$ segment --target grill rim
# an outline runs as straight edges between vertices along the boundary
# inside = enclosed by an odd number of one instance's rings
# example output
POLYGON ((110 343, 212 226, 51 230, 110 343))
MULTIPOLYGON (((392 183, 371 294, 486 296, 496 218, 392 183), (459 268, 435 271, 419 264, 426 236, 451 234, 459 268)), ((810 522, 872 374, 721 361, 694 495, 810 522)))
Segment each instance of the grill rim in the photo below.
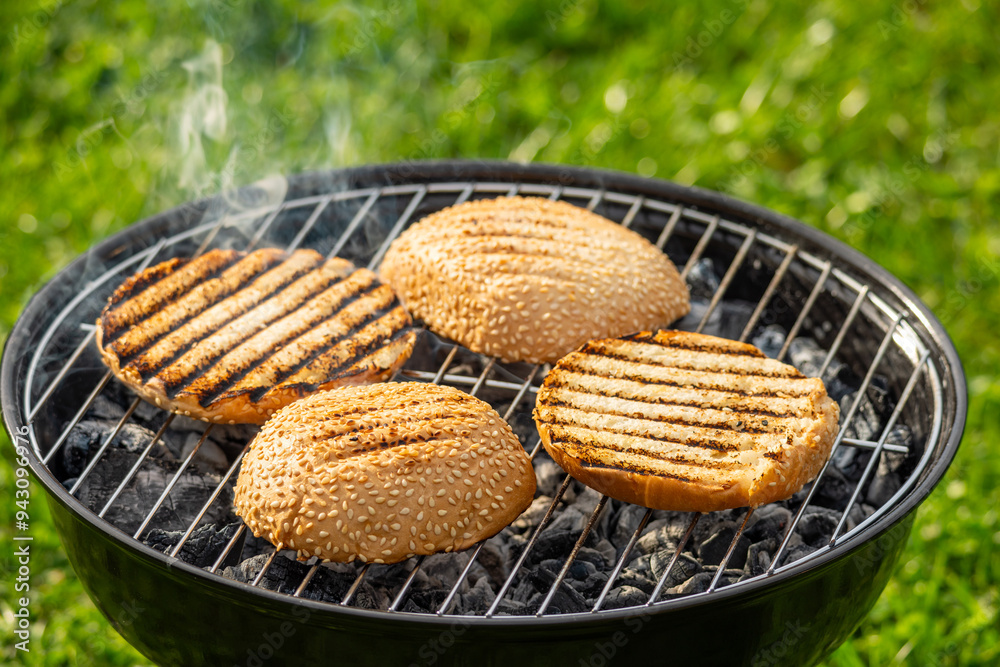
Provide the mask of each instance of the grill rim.
MULTIPOLYGON (((712 191, 615 171, 564 165, 523 165, 501 161, 446 161, 390 163, 329 171, 314 171, 290 175, 286 200, 299 198, 315 188, 345 189, 453 181, 531 183, 621 191, 668 200, 695 210, 707 209, 753 228, 770 227, 801 240, 801 249, 824 259, 837 259, 837 268, 878 288, 884 301, 888 290, 897 302, 888 305, 917 318, 922 326, 916 332, 924 345, 938 353, 933 361, 940 366, 939 380, 944 396, 942 432, 947 429, 948 437, 929 444, 932 459, 906 495, 874 522, 837 549, 787 565, 769 575, 735 586, 646 606, 541 616, 462 616, 472 624, 494 627, 568 623, 588 625, 632 617, 640 613, 656 614, 751 596, 763 587, 773 590, 794 577, 804 577, 848 556, 905 520, 940 481, 955 455, 963 433, 967 409, 966 379, 956 350, 942 324, 911 289, 865 254, 789 216, 712 191)), ((28 302, 5 343, 0 369, 4 424, 13 443, 22 421, 17 369, 27 362, 32 331, 25 315, 43 309, 50 293, 65 288, 57 281, 74 272, 81 274, 92 256, 106 262, 151 231, 168 229, 186 217, 207 210, 214 197, 181 205, 139 221, 96 244, 45 283, 28 302), (24 357, 12 360, 17 347, 24 357)), ((204 577, 198 581, 231 587, 233 594, 247 593, 245 584, 219 577, 132 540, 82 505, 60 484, 33 450, 26 456, 36 479, 64 509, 137 557, 153 558, 159 565, 204 577)), ((254 586, 256 592, 277 603, 304 605, 313 612, 336 615, 346 613, 375 620, 386 619, 386 611, 336 605, 300 598, 292 602, 287 595, 254 586)), ((396 610, 391 615, 433 627, 450 625, 457 616, 413 613, 396 610)), ((155 238, 146 244, 155 247, 155 238)))

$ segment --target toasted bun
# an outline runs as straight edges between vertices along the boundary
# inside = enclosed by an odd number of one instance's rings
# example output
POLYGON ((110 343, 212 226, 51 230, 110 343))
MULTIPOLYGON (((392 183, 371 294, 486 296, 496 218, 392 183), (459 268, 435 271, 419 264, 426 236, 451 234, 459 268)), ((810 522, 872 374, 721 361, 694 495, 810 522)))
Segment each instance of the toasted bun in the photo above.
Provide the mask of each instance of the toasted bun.
POLYGON ((325 560, 391 563, 416 555, 462 550, 499 532, 531 504, 536 485, 534 472, 525 451, 507 423, 486 403, 454 388, 420 383, 388 383, 364 387, 353 387, 315 394, 283 408, 261 428, 242 463, 235 491, 235 509, 256 536, 263 536, 279 548, 296 549, 300 560, 315 556, 325 560))
POLYGON ((363 384, 387 379, 410 356, 416 337, 410 318, 389 286, 380 284, 375 274, 341 259, 326 260, 312 249, 290 253, 267 247, 249 254, 228 250, 213 250, 193 260, 171 259, 134 275, 115 291, 98 320, 96 340, 103 359, 117 377, 146 400, 171 411, 207 421, 231 423, 261 423, 277 410, 307 393, 344 385, 363 384))
POLYGON ((598 215, 564 202, 515 197, 468 202, 445 209, 420 220, 393 242, 380 267, 381 277, 395 288, 413 316, 422 319, 432 331, 459 342, 470 349, 508 361, 553 362, 589 339, 621 335, 645 328, 665 326, 689 312, 688 290, 668 257, 641 236, 598 215))
POLYGON ((559 361, 545 379, 538 393, 534 416, 545 450, 573 477, 611 497, 657 509, 704 512, 758 505, 788 498, 814 478, 827 459, 838 429, 839 410, 819 379, 805 377, 793 367, 767 358, 751 345, 703 335, 669 330, 590 342, 559 361))

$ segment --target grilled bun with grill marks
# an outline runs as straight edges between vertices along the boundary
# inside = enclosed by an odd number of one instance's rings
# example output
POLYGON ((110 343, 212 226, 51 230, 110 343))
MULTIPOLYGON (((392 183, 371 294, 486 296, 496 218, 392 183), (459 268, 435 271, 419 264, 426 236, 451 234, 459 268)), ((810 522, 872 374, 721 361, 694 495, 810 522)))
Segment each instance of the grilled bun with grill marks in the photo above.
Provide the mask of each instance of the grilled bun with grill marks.
POLYGON ((534 417, 545 449, 570 475, 610 497, 656 509, 705 512, 764 504, 790 497, 814 478, 828 457, 838 428, 839 409, 818 378, 807 378, 791 366, 767 358, 754 346, 711 336, 673 331, 659 331, 589 342, 559 361, 546 377, 538 393, 534 417))
POLYGON ((389 286, 381 284, 374 273, 342 259, 327 260, 311 249, 289 253, 269 247, 248 254, 231 250, 213 250, 193 259, 170 259, 132 276, 114 292, 97 322, 96 340, 103 359, 117 377, 146 400, 171 411, 207 421, 231 423, 261 423, 281 407, 313 391, 386 379, 410 356, 416 337, 410 318, 389 286))
POLYGON ((408 382, 344 388, 315 394, 283 408, 263 426, 242 462, 235 492, 236 510, 256 536, 263 536, 279 548, 295 549, 300 559, 316 556, 324 560, 392 563, 420 554, 462 550, 499 532, 531 504, 537 482, 528 456, 507 423, 487 404, 455 388, 408 382))
POLYGON ((431 330, 476 351, 508 361, 553 362, 589 339, 616 336, 643 329, 665 326, 689 312, 688 289, 667 256, 640 235, 598 215, 565 202, 534 198, 515 197, 466 202, 427 216, 400 235, 389 248, 380 268, 381 277, 394 287, 413 317, 422 319, 431 330))

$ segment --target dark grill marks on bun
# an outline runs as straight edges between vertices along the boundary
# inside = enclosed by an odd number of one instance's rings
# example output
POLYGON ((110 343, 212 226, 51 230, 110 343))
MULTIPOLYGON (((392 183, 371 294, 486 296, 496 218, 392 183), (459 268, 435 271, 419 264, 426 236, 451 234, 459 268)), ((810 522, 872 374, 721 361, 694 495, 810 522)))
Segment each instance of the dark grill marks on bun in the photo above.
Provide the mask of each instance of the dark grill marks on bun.
POLYGON ((131 277, 113 294, 97 322, 97 342, 103 358, 115 375, 147 400, 172 411, 207 421, 234 423, 261 423, 283 405, 314 391, 343 385, 371 383, 386 379, 410 356, 416 336, 410 319, 390 287, 380 283, 374 273, 338 258, 326 260, 312 249, 289 253, 268 247, 248 254, 230 250, 214 250, 192 260, 171 259, 131 277))
POLYGON ((818 378, 807 378, 791 366, 769 359, 751 345, 698 334, 670 331, 657 331, 589 342, 559 361, 545 379, 536 399, 535 419, 546 451, 573 476, 609 496, 654 508, 704 512, 765 503, 790 497, 817 474, 829 454, 837 429, 839 411, 818 378))

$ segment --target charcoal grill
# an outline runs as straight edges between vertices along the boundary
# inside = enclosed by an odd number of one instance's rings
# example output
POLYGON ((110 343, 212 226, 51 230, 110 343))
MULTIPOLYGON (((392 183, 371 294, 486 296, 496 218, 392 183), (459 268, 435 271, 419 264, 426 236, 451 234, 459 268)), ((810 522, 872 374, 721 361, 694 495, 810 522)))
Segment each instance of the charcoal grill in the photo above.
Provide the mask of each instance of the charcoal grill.
MULTIPOLYGON (((189 204, 142 221, 100 243, 57 275, 32 299, 7 341, 2 364, 3 418, 10 435, 27 431, 30 468, 49 496, 52 514, 74 568, 97 606, 127 640, 157 664, 254 665, 315 661, 377 665, 648 664, 693 660, 698 664, 809 664, 829 653, 853 631, 882 591, 911 530, 915 509, 940 479, 957 450, 965 418, 967 396, 960 361, 942 326, 907 287, 863 255, 791 218, 711 192, 613 172, 569 167, 485 162, 419 162, 291 176, 282 201, 269 203, 259 188, 189 204), (503 602, 524 575, 523 566, 562 510, 571 479, 562 479, 538 524, 531 527, 489 607, 470 615, 455 612, 456 597, 487 542, 470 549, 460 575, 442 588, 431 611, 407 610, 413 583, 432 557, 418 558, 392 566, 352 565, 352 583, 334 603, 309 599, 310 587, 326 567, 310 561, 281 593, 260 584, 284 556, 264 550, 246 582, 220 576, 249 543, 243 525, 227 533, 225 545, 211 563, 198 568, 182 559, 186 542, 227 497, 244 451, 234 453, 198 511, 184 517, 183 535, 163 552, 143 544, 214 427, 206 426, 144 515, 123 530, 107 519, 180 420, 162 412, 161 425, 101 506, 87 506, 77 498, 112 446, 144 407, 135 398, 72 478, 60 462, 74 429, 116 384, 94 353, 94 321, 104 301, 125 276, 169 257, 198 254, 211 247, 311 247, 376 269, 393 238, 421 216, 464 200, 515 194, 563 199, 605 215, 645 236, 669 254, 692 286, 695 308, 678 327, 753 340, 781 328, 771 356, 785 360, 799 339, 811 338, 822 352, 818 375, 838 364, 856 387, 843 409, 842 426, 860 418, 874 383, 882 385, 891 402, 877 433, 859 438, 843 427, 833 453, 863 453, 859 476, 847 491, 849 499, 820 547, 805 555, 793 549, 793 535, 829 474, 829 462, 816 482, 789 502, 792 518, 762 572, 735 580, 727 565, 755 517, 752 509, 733 513, 738 528, 704 589, 687 595, 671 590, 668 580, 703 516, 691 515, 652 592, 636 604, 611 609, 608 596, 654 514, 648 510, 615 548, 605 583, 586 610, 565 611, 558 594, 593 529, 613 501, 601 498, 537 601, 521 614, 507 612, 503 602), (907 461, 897 489, 866 517, 853 513, 894 453, 907 461), (378 567, 397 570, 379 575, 397 584, 381 610, 357 607, 357 593, 378 567), (698 278, 707 261, 718 269, 716 280, 698 278), (895 442, 901 424, 913 435, 907 442, 895 442), (737 300, 744 309, 725 309, 737 300)), ((423 333, 417 352, 394 380, 447 383, 490 399, 508 419, 526 419, 547 366, 500 363, 423 333)), ((537 434, 525 433, 525 445, 533 459, 540 457, 537 434)))

